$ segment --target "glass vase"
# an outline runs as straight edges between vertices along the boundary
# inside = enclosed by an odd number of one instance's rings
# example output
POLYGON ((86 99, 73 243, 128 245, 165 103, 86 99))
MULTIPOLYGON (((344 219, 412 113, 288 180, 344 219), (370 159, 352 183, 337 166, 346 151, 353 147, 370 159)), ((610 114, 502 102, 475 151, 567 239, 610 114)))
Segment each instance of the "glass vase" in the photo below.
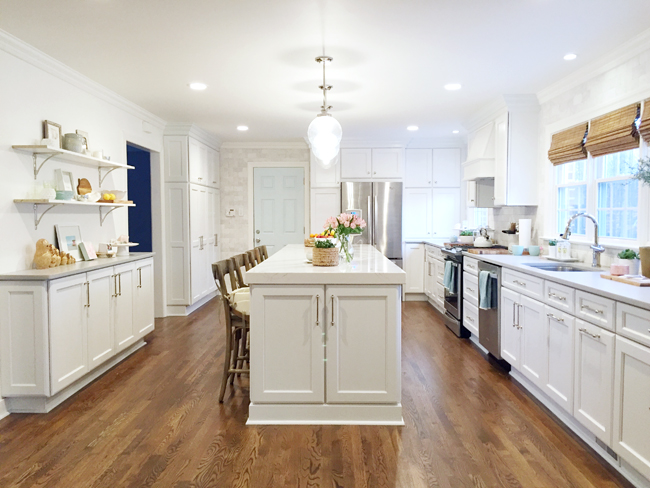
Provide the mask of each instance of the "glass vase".
POLYGON ((349 263, 353 260, 354 256, 354 249, 352 245, 352 239, 350 235, 342 235, 339 239, 341 247, 340 248, 340 256, 345 262, 349 263))

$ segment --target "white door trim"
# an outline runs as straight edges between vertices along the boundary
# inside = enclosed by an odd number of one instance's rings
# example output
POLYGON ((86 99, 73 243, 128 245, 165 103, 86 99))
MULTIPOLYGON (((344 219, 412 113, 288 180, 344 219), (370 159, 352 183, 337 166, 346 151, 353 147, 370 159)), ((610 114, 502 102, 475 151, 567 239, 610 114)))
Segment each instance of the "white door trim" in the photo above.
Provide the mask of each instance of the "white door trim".
POLYGON ((248 239, 251 247, 255 247, 254 236, 254 168, 303 168, 304 172, 304 199, 305 209, 304 220, 305 234, 307 234, 310 228, 310 166, 309 161, 305 162, 248 162, 248 239))

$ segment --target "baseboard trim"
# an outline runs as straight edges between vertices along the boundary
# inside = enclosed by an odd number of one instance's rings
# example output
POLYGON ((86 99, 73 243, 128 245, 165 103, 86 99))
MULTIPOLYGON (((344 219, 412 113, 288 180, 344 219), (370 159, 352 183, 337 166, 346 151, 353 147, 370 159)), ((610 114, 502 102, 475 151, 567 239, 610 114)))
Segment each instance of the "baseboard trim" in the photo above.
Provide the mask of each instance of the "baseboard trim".
POLYGON ((7 410, 6 406, 6 403, 4 399, 0 399, 0 419, 1 419, 9 415, 11 413, 7 410))
POLYGON ((87 375, 58 393, 51 397, 39 396, 8 397, 4 398, 7 409, 10 413, 47 413, 65 401, 132 354, 146 345, 145 339, 141 339, 87 375))
POLYGON ((373 404, 355 405, 325 404, 303 405, 279 404, 256 404, 251 402, 249 406, 249 416, 246 425, 390 425, 401 426, 405 425, 402 415, 402 404, 384 405, 373 404))
POLYGON ((404 301, 428 301, 428 297, 423 293, 405 293, 404 301))
POLYGON ((187 316, 191 314, 197 310, 217 296, 218 296, 218 292, 216 291, 204 297, 195 303, 189 306, 177 305, 166 305, 167 315, 165 316, 187 316))
POLYGON ((650 488, 650 480, 648 480, 620 457, 614 458, 608 451, 601 442, 596 436, 584 427, 572 416, 556 403, 521 373, 513 368, 510 372, 511 378, 545 407, 560 421, 584 442, 603 460, 637 488, 650 488))

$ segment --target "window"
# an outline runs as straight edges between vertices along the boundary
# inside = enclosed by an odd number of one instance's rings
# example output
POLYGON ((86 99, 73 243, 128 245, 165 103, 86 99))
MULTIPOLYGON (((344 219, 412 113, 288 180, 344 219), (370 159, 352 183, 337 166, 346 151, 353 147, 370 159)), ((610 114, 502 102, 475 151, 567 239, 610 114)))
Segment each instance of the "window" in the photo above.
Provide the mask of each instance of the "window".
MULTIPOLYGON (((557 190, 557 230, 559 234, 564 233, 569 218, 577 213, 586 211, 587 207, 587 160, 573 162, 555 166, 557 190)), ((571 233, 578 235, 586 235, 586 223, 585 219, 578 219, 572 222, 571 233)))
POLYGON ((473 208, 473 223, 472 227, 477 229, 483 227, 488 227, 488 208, 473 208))

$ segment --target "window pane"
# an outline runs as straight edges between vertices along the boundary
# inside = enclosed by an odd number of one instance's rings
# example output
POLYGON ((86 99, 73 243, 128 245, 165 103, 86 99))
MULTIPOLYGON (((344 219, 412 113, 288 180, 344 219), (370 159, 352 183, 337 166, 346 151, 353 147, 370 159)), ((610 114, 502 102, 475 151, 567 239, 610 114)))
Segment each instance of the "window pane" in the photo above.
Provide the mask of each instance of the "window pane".
POLYGON ((595 158, 596 166, 596 179, 603 179, 619 177, 633 174, 638 167, 639 149, 635 149, 607 155, 595 158))
POLYGON ((473 220, 475 228, 484 227, 488 227, 488 208, 474 208, 474 218, 473 220))
MULTIPOLYGON (((558 198, 557 202, 558 216, 557 222, 558 228, 558 233, 564 233, 566 224, 571 216, 581 212, 586 211, 586 201, 587 185, 570 186, 558 188, 558 198)), ((586 220, 581 218, 573 221, 571 228, 572 233, 579 235, 586 235, 586 220)))
POLYGON ((586 160, 578 161, 555 166, 557 184, 559 185, 576 182, 581 182, 586 180, 586 160))
POLYGON ((628 239, 637 239, 638 197, 638 181, 634 180, 614 180, 616 181, 602 182, 598 183, 598 205, 599 235, 601 236, 628 239))

